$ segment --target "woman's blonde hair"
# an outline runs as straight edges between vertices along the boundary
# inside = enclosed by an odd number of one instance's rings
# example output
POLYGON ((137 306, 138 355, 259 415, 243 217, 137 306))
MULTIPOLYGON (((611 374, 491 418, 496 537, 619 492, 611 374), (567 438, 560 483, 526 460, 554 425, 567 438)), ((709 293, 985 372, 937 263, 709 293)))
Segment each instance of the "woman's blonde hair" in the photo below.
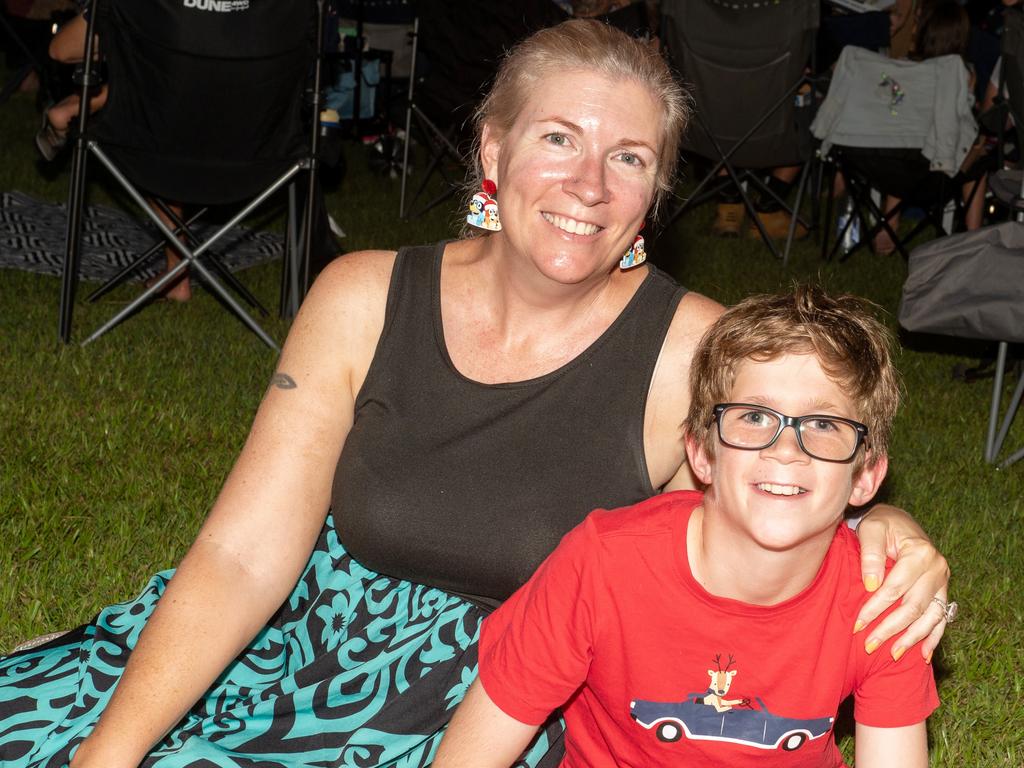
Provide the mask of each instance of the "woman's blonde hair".
POLYGON ((798 285, 788 294, 750 296, 725 312, 707 331, 697 347, 690 369, 690 403, 685 429, 712 454, 718 438, 713 426, 713 405, 728 401, 739 365, 749 360, 763 362, 789 354, 814 354, 827 374, 853 402, 858 413, 853 417, 867 426, 868 459, 870 463, 888 451, 894 417, 900 400, 901 383, 892 357, 893 335, 872 313, 878 308, 863 299, 849 295, 829 296, 820 286, 798 285))
POLYGON ((690 98, 652 44, 635 38, 605 23, 591 19, 573 19, 535 33, 514 46, 504 57, 492 86, 474 115, 474 138, 470 187, 476 192, 482 180, 479 153, 484 124, 502 136, 510 131, 537 82, 547 77, 556 77, 569 70, 584 70, 597 72, 614 79, 631 79, 647 87, 663 110, 655 194, 652 207, 652 216, 665 195, 672 189, 681 137, 690 113, 690 98))

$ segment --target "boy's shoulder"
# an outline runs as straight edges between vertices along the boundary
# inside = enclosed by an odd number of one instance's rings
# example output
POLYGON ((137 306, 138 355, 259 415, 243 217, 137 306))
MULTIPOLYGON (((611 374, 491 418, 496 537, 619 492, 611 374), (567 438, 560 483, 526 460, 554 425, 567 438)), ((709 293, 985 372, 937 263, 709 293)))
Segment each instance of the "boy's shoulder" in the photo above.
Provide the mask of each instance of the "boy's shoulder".
POLYGON ((595 509, 586 519, 585 524, 598 539, 609 539, 614 537, 661 534, 674 529, 682 520, 688 520, 690 513, 703 502, 703 493, 695 490, 682 490, 659 494, 632 505, 610 509, 595 509))

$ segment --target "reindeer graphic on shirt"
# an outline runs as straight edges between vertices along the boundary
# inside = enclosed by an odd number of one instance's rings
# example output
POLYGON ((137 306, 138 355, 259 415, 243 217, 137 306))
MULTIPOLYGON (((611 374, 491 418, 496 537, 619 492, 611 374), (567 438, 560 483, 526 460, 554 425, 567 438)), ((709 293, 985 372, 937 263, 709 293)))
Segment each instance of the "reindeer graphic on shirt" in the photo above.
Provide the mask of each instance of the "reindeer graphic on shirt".
POLYGON ((703 703, 714 707, 719 713, 731 710, 734 705, 746 706, 750 703, 748 698, 730 699, 724 698, 731 686, 733 678, 738 674, 738 670, 730 668, 735 661, 734 657, 730 654, 724 670, 722 667, 721 654, 717 654, 714 658, 716 669, 708 669, 707 672, 710 678, 710 684, 707 695, 703 698, 703 703))

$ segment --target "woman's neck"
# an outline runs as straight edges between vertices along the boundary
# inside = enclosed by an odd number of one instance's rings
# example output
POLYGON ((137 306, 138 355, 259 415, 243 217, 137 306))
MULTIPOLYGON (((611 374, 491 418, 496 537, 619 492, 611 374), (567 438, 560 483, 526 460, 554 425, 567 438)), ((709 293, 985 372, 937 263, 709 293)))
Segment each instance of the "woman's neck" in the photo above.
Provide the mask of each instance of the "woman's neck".
POLYGON ((514 381, 537 377, 561 367, 593 344, 620 315, 647 273, 643 269, 627 275, 616 270, 596 275, 582 283, 564 284, 550 279, 529 263, 488 244, 492 236, 449 245, 441 270, 441 299, 443 327, 450 357, 462 374, 483 382, 514 381))

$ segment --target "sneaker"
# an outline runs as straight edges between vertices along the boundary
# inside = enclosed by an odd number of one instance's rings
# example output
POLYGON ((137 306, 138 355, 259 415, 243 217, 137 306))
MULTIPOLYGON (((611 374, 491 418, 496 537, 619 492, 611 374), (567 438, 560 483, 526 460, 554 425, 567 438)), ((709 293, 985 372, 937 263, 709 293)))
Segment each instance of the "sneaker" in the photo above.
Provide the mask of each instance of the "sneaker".
POLYGON ((35 144, 40 153, 47 162, 53 161, 62 149, 66 146, 68 139, 67 132, 59 133, 50 122, 48 111, 44 111, 42 125, 35 137, 35 144))
POLYGON ((745 206, 741 203, 719 203, 716 208, 716 216, 711 228, 712 233, 717 236, 732 237, 738 237, 741 233, 745 206))
MULTIPOLYGON (((791 220, 789 212, 783 209, 769 212, 758 212, 758 217, 769 238, 774 239, 784 239, 788 237, 791 220)), ((798 240, 806 238, 808 234, 808 228, 799 221, 797 221, 793 239, 798 240)), ((749 237, 760 239, 762 234, 752 220, 748 226, 749 237)))

